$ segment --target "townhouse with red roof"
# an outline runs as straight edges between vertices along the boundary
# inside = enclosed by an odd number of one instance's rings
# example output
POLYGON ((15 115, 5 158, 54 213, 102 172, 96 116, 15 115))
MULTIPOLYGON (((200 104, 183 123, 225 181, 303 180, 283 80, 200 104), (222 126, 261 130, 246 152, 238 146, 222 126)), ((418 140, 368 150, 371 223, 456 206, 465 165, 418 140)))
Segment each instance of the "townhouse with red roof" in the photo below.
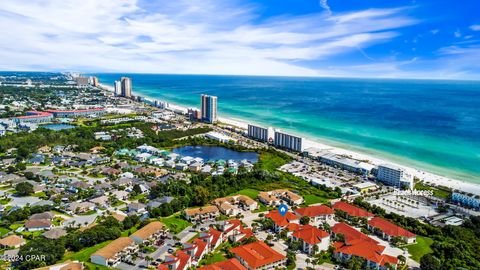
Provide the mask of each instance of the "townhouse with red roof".
POLYGON ((295 209, 294 212, 296 215, 300 217, 307 216, 310 218, 310 223, 317 225, 328 220, 329 220, 333 219, 334 215, 334 210, 331 208, 325 205, 314 205, 316 206, 311 206, 300 208, 295 209))
POLYGON ((192 243, 184 243, 183 246, 184 247, 183 252, 187 253, 192 259, 192 262, 199 262, 203 257, 206 254, 211 251, 210 250, 207 242, 202 239, 198 238, 197 238, 192 241, 192 243))
POLYGON ((249 237, 255 237, 254 233, 253 232, 250 228, 244 228, 240 220, 227 220, 220 224, 220 230, 222 231, 223 241, 227 240, 227 239, 233 242, 241 241, 242 240, 249 237))
POLYGON ((166 256, 164 263, 160 264, 157 268, 159 270, 183 270, 187 269, 192 266, 192 257, 188 254, 181 250, 177 251, 175 257, 174 255, 166 256))
POLYGON ((210 228, 209 231, 200 233, 199 237, 198 238, 203 240, 207 242, 210 250, 214 250, 215 249, 222 243, 223 239, 223 233, 220 231, 213 229, 215 228, 210 228))
POLYGON ((300 241, 302 244, 302 251, 310 255, 320 251, 325 251, 329 249, 330 243, 330 235, 326 232, 316 227, 309 225, 304 225, 294 232, 291 237, 295 241, 300 241))
POLYGON ((334 256, 337 260, 346 262, 354 256, 365 259, 369 267, 373 269, 387 270, 389 264, 395 268, 398 262, 397 258, 384 253, 385 247, 378 244, 378 242, 354 228, 344 223, 338 223, 332 227, 332 233, 334 236, 343 235, 344 241, 342 242, 335 242, 333 245, 335 249, 334 252, 334 256))
POLYGON ((198 268, 198 270, 248 270, 235 258, 230 259, 225 261, 219 262, 209 265, 198 268))
POLYGON ((375 215, 363 209, 350 204, 343 201, 339 201, 334 204, 332 208, 335 210, 339 210, 346 213, 349 217, 355 217, 371 219, 375 215))
POLYGON ((278 233, 282 230, 287 228, 288 227, 290 223, 299 224, 299 220, 298 216, 297 216, 291 212, 287 212, 284 216, 280 215, 279 211, 275 210, 273 210, 266 214, 265 217, 270 219, 273 221, 274 225, 274 231, 278 233))
POLYGON ((237 247, 231 249, 231 251, 243 266, 250 270, 261 269, 273 269, 283 267, 286 265, 287 260, 286 256, 279 253, 270 247, 262 241, 258 241, 252 243, 237 247))
POLYGON ((367 225, 369 230, 373 232, 379 232, 383 238, 389 241, 396 237, 400 237, 404 242, 409 243, 416 243, 416 236, 415 234, 400 227, 382 218, 378 217, 374 217, 374 218, 368 221, 367 225))

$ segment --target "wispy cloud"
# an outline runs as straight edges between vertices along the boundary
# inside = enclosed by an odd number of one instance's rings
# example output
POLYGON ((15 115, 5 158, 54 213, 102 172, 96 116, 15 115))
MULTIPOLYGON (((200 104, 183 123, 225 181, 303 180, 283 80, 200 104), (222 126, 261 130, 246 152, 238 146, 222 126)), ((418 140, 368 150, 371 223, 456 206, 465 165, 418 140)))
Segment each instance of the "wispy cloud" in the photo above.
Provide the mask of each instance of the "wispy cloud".
POLYGON ((480 31, 480 24, 476 24, 478 25, 471 25, 470 28, 471 30, 476 31, 480 31))
POLYGON ((285 15, 267 18, 260 17, 259 6, 232 1, 200 0, 155 1, 125 0, 66 0, 62 1, 44 0, 17 1, 13 0, 3 0, 0 9, 0 59, 0 69, 23 69, 136 72, 224 74, 327 76, 349 76, 367 73, 373 76, 383 76, 387 74, 400 74, 405 63, 398 62, 372 63, 351 68, 347 66, 333 65, 328 60, 340 55, 354 52, 361 53, 369 62, 376 61, 365 52, 371 46, 386 43, 399 36, 402 28, 420 23, 410 16, 407 8, 371 9, 332 13, 327 1, 320 1, 320 5, 326 12, 311 13, 306 15, 285 15), (313 67, 302 63, 311 61, 323 62, 327 64, 313 67))

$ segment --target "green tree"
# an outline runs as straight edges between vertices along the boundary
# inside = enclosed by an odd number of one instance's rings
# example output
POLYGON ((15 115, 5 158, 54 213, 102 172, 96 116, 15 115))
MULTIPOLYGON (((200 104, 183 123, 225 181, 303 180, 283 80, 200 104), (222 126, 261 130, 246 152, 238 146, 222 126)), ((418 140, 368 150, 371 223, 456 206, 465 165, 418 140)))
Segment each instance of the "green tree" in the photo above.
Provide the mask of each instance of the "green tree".
POLYGON ((33 186, 33 185, 27 182, 22 182, 18 184, 15 187, 16 194, 17 194, 20 196, 27 196, 34 193, 33 186))

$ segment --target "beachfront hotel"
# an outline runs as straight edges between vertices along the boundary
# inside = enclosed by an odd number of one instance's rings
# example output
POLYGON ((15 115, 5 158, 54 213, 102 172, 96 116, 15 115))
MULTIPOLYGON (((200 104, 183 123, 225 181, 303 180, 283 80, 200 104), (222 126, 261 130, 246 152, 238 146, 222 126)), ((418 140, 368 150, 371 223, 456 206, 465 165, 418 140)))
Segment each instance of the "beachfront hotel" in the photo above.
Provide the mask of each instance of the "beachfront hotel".
POLYGON ((126 77, 122 77, 121 80, 121 96, 126 97, 128 98, 132 96, 132 83, 130 78, 126 77))
POLYGON ((378 167, 377 178, 379 181, 387 185, 391 186, 400 187, 398 188, 405 187, 412 189, 413 187, 413 175, 407 174, 405 170, 401 168, 394 165, 388 164, 383 164, 378 167))
POLYGON ((215 96, 211 96, 203 94, 201 96, 201 116, 203 121, 209 123, 216 123, 218 119, 217 114, 217 97, 215 96))
POLYGON ((277 147, 286 149, 298 152, 301 152, 303 149, 303 138, 292 135, 285 133, 276 130, 274 134, 274 145, 277 147))
POLYGON ((248 124, 248 136, 256 140, 264 142, 268 142, 271 138, 270 131, 271 128, 266 128, 259 126, 248 124))

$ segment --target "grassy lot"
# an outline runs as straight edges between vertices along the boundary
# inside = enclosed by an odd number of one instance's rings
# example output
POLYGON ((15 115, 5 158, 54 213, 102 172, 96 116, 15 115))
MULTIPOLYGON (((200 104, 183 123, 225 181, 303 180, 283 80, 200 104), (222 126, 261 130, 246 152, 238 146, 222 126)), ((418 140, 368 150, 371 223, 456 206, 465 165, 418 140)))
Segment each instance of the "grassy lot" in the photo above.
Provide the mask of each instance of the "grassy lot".
POLYGON ((305 204, 306 206, 314 204, 322 203, 326 203, 329 201, 325 198, 310 194, 306 194, 308 195, 304 195, 305 204))
POLYGON ((421 190, 429 190, 433 191, 433 195, 436 197, 444 199, 446 199, 450 197, 451 193, 450 191, 443 189, 432 187, 425 185, 421 182, 417 182, 414 187, 414 189, 421 190))
POLYGON ((127 237, 131 235, 132 234, 137 231, 137 227, 133 227, 129 229, 124 231, 121 233, 121 237, 127 237))
POLYGON ((292 158, 286 155, 284 155, 278 152, 262 151, 259 156, 258 166, 264 170, 273 171, 285 164, 291 162, 292 158))
POLYGON ((416 240, 417 242, 416 244, 408 245, 406 247, 411 255, 411 258, 416 261, 419 262, 422 256, 429 253, 432 253, 433 251, 430 247, 434 241, 430 238, 417 236, 416 240))
POLYGON ((174 214, 174 215, 167 217, 163 217, 159 219, 173 234, 176 234, 180 232, 189 226, 193 225, 193 224, 181 218, 179 214, 174 214))
POLYGON ((48 198, 44 192, 42 191, 43 192, 38 192, 33 194, 33 195, 31 196, 40 198, 44 199, 48 199, 48 198))
POLYGON ((249 197, 253 199, 256 199, 259 193, 259 191, 255 189, 245 189, 241 190, 232 194, 229 195, 244 195, 249 197))
MULTIPOLYGON (((77 252, 73 253, 72 252, 66 253, 63 259, 64 261, 68 260, 72 260, 72 261, 76 260, 84 262, 86 262, 90 260, 90 256, 98 250, 104 247, 110 243, 112 241, 107 241, 98 244, 91 247, 85 248, 77 252)), ((94 269, 96 268, 91 268, 94 269)))
POLYGON ((0 227, 0 237, 10 232, 10 230, 5 228, 0 227))

